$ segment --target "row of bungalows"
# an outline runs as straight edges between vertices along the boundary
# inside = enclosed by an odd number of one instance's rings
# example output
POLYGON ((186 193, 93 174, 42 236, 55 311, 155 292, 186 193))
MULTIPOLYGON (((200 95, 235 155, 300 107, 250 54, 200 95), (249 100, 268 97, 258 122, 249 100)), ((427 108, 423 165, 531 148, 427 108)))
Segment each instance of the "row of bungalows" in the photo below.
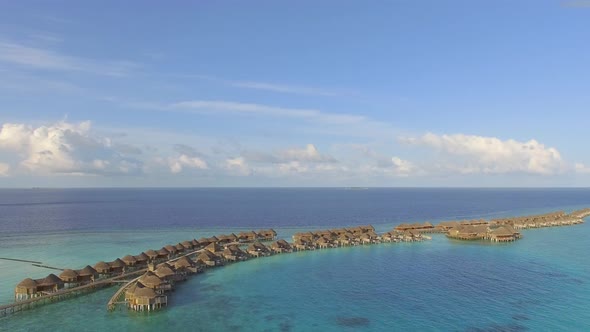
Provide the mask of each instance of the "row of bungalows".
POLYGON ((422 232, 426 233, 437 232, 438 230, 429 222, 426 222, 422 223, 414 223, 410 224, 408 223, 404 223, 397 225, 394 229, 394 230, 401 231, 410 231, 410 230, 422 232))
POLYGON ((463 225, 459 225, 454 227, 447 232, 447 237, 454 239, 465 240, 489 240, 493 242, 510 242, 522 238, 521 234, 510 225, 491 225, 487 224, 473 225, 463 225))
POLYGON ((569 215, 570 216, 574 218, 581 219, 583 219, 589 216, 590 216, 590 208, 586 208, 584 209, 583 209, 571 212, 569 215))
POLYGON ((266 230, 260 230, 256 232, 255 231, 241 232, 238 235, 238 241, 245 243, 259 241, 272 241, 276 239, 277 233, 272 229, 268 229, 266 230))
POLYGON ((147 272, 140 277, 137 282, 131 285, 125 292, 125 300, 129 308, 136 311, 151 311, 159 309, 167 305, 167 293, 173 290, 175 283, 181 281, 186 280, 188 276, 197 273, 202 272, 205 264, 202 260, 198 259, 195 261, 186 256, 183 256, 173 262, 169 263, 165 262, 160 264, 150 263, 147 272))
POLYGON ((88 284, 93 282, 99 278, 99 274, 92 266, 87 266, 79 270, 65 269, 58 275, 51 274, 44 278, 36 279, 27 278, 21 281, 15 288, 15 300, 19 301, 50 294, 65 288, 70 288, 88 284))
POLYGON ((360 226, 352 228, 345 228, 297 233, 293 235, 292 250, 310 250, 339 247, 381 243, 382 241, 382 237, 376 233, 374 227, 370 225, 365 226, 360 226))
POLYGON ((496 219, 492 220, 490 224, 499 225, 509 225, 516 229, 524 229, 573 225, 584 222, 580 216, 584 216, 584 210, 579 210, 583 212, 577 215, 578 211, 568 215, 563 211, 559 211, 545 214, 519 217, 496 219))
POLYGON ((381 237, 382 242, 413 242, 422 241, 426 239, 431 239, 423 235, 421 231, 417 230, 408 230, 400 231, 402 230, 393 229, 392 231, 382 234, 381 237))

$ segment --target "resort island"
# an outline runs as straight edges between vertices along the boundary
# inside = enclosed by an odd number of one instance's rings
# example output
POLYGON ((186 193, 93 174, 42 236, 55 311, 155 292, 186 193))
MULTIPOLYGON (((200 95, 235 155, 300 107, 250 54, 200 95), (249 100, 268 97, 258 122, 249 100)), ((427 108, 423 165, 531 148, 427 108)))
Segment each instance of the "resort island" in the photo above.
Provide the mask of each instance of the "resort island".
POLYGON ((568 226, 583 223, 584 218, 590 216, 590 208, 568 213, 561 211, 539 215, 487 220, 467 220, 445 221, 435 225, 429 222, 398 225, 388 232, 379 235, 371 225, 296 233, 292 237, 292 242, 277 238, 277 233, 272 229, 218 235, 207 238, 186 240, 174 245, 167 245, 158 250, 149 249, 137 255, 127 255, 110 262, 101 261, 78 270, 64 268, 58 275, 51 274, 41 279, 26 278, 16 285, 14 293, 15 303, 0 306, 0 317, 13 313, 117 284, 122 285, 106 305, 108 311, 123 306, 131 310, 149 312, 167 306, 169 294, 178 283, 209 268, 216 268, 228 264, 278 254, 343 247, 405 242, 418 242, 431 239, 426 233, 445 234, 449 239, 478 241, 511 242, 523 238, 519 230, 546 227, 568 226))

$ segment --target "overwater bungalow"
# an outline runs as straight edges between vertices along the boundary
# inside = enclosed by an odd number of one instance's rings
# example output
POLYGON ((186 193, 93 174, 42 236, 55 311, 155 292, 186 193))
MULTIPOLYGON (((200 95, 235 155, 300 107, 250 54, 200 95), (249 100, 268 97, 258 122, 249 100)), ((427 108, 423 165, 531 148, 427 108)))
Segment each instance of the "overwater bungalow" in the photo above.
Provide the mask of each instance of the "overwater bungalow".
POLYGON ((257 233, 253 231, 248 231, 250 232, 241 232, 238 234, 238 238, 240 242, 252 242, 257 240, 258 239, 258 235, 257 233))
POLYGON ((229 245, 224 249, 222 254, 225 259, 229 261, 240 261, 247 260, 248 258, 248 254, 241 249, 238 245, 229 245))
POLYGON ((171 283, 172 282, 176 281, 176 274, 174 270, 167 264, 159 264, 153 273, 161 279, 161 280, 166 281, 171 283))
POLYGON ((163 261, 168 260, 172 258, 172 254, 164 247, 157 251, 157 254, 156 261, 163 261))
POLYGON ((490 240, 494 241, 495 242, 509 242, 514 241, 521 238, 521 234, 513 229, 512 227, 508 225, 498 227, 490 232, 490 240))
POLYGON ((16 285, 15 290, 15 300, 17 301, 24 300, 39 296, 37 292, 37 285, 36 281, 30 278, 26 278, 16 285))
POLYGON ((136 266, 139 267, 145 267, 147 264, 149 260, 149 258, 146 253, 142 252, 142 253, 134 257, 136 261, 136 266))
POLYGON ((206 239, 206 240, 209 244, 212 243, 217 243, 219 242, 219 238, 215 237, 217 236, 213 236, 206 239))
POLYGON ((163 248, 167 250, 169 254, 169 258, 171 258, 175 256, 177 254, 178 250, 176 247, 176 246, 171 245, 167 245, 163 248))
POLYGON ((166 291, 168 291, 172 289, 171 285, 161 279, 150 270, 143 275, 139 278, 138 282, 144 286, 152 289, 158 294, 162 294, 166 291))
POLYGON ((251 255, 256 257, 263 256, 267 256, 271 255, 271 250, 263 244, 260 242, 256 241, 256 242, 250 244, 247 249, 247 253, 251 255))
POLYGON ((148 250, 144 253, 147 255, 150 262, 152 261, 156 261, 158 257, 158 253, 154 250, 150 249, 151 250, 148 250))
POLYGON ((64 282, 58 277, 54 274, 49 274, 48 276, 42 279, 35 279, 36 285, 36 289, 37 293, 46 294, 52 293, 64 288, 64 282))
POLYGON ((104 277, 112 275, 111 274, 111 270, 110 265, 103 261, 101 261, 97 263, 93 267, 95 271, 96 271, 102 276, 104 277))
POLYGON ((217 243, 210 243, 209 245, 205 247, 205 251, 206 250, 214 254, 218 255, 222 253, 223 253, 223 247, 217 243))
POLYGON ((268 229, 266 230, 260 230, 257 232, 257 238, 262 241, 271 241, 275 239, 277 235, 276 231, 273 230, 275 229, 268 229))
POLYGON ((180 254, 185 252, 185 248, 181 243, 177 243, 175 247, 177 251, 177 254, 180 254))
POLYGON ((151 311, 159 309, 167 305, 167 296, 165 295, 156 293, 153 289, 148 287, 144 287, 141 283, 137 283, 126 291, 125 296, 126 301, 129 307, 130 308, 136 311, 151 311))
POLYGON ((472 240, 485 239, 488 235, 489 229, 487 225, 461 225, 450 230, 447 234, 448 237, 457 239, 466 240, 472 240))
POLYGON ((78 285, 78 273, 75 271, 71 269, 65 269, 59 274, 59 278, 64 282, 64 287, 67 288, 74 287, 78 285))
POLYGON ((100 273, 94 268, 88 265, 82 269, 76 271, 78 277, 77 278, 77 283, 80 284, 86 284, 92 282, 93 282, 99 278, 100 273))
POLYGON ((202 246, 199 242, 198 240, 194 239, 191 242, 191 243, 193 247, 193 249, 197 249, 202 248, 202 246))
POLYGON ((289 253, 293 251, 293 249, 291 245, 285 240, 284 239, 280 239, 280 240, 273 242, 270 247, 274 252, 279 253, 289 253))
POLYGON ((125 265, 128 267, 133 267, 137 264, 137 260, 134 256, 128 255, 127 255, 120 259, 125 263, 125 265))
POLYGON ((174 263, 174 267, 177 274, 183 277, 199 272, 197 267, 193 261, 190 258, 186 257, 182 257, 174 263))
POLYGON ((111 274, 115 275, 120 274, 121 274, 125 271, 126 265, 121 259, 118 258, 111 262, 106 263, 109 265, 111 274))
POLYGON ((204 250, 196 257, 208 266, 218 266, 223 265, 223 259, 215 254, 207 250, 204 250))
POLYGON ((182 243, 180 244, 184 247, 185 251, 192 250, 194 248, 194 244, 190 241, 185 241, 181 242, 182 243))
POLYGON ((326 237, 323 236, 321 237, 315 241, 315 244, 316 248, 322 249, 326 248, 330 248, 334 247, 334 246, 331 240, 326 237))
POLYGON ((208 238, 203 237, 199 239, 198 242, 200 245, 200 247, 205 247, 211 243, 208 239, 208 238))

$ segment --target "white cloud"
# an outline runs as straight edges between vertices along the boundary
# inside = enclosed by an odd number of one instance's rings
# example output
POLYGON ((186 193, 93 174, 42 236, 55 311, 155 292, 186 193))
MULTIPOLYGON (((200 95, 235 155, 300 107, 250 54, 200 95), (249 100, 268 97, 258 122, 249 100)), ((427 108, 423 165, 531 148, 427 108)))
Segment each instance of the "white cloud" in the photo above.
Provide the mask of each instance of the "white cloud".
POLYGON ((10 165, 6 163, 0 162, 0 176, 8 176, 10 168, 10 165))
POLYGON ((184 168, 201 169, 201 170, 208 169, 207 163, 201 159, 197 157, 191 157, 185 154, 181 154, 180 156, 174 158, 170 158, 169 161, 170 172, 175 174, 181 172, 184 168))
POLYGON ((308 162, 326 162, 331 163, 336 161, 332 156, 326 155, 321 154, 313 144, 307 144, 305 148, 293 148, 284 150, 279 152, 277 158, 287 161, 308 162))
POLYGON ((289 108, 250 103, 231 102, 229 101, 193 100, 191 101, 186 101, 170 104, 163 107, 151 104, 135 104, 139 107, 156 108, 167 110, 180 110, 204 113, 214 113, 218 112, 265 115, 279 117, 288 117, 333 124, 352 124, 362 122, 368 120, 362 116, 336 113, 329 113, 312 109, 289 108))
POLYGON ((504 140, 493 137, 488 137, 458 134, 450 135, 437 135, 429 133, 417 138, 401 138, 400 141, 408 144, 425 146, 443 153, 438 159, 446 158, 447 168, 462 173, 486 173, 491 174, 514 173, 520 172, 525 173, 547 175, 561 173, 564 169, 564 163, 559 152, 555 148, 547 147, 533 139, 526 142, 520 142, 512 139, 504 140))
POLYGON ((245 176, 250 175, 251 175, 252 171, 243 157, 238 157, 236 158, 232 158, 226 159, 224 168, 232 173, 232 174, 245 176))
POLYGON ((69 123, 64 120, 50 125, 34 126, 22 124, 6 123, 0 127, 0 150, 12 153, 20 160, 19 164, 22 169, 31 173, 46 174, 99 174, 128 173, 138 169, 138 161, 133 161, 117 150, 118 145, 113 143, 111 138, 95 136, 91 133, 91 125, 89 121, 77 123, 69 123))
POLYGON ((138 65, 127 61, 100 61, 65 55, 55 51, 51 50, 33 47, 13 42, 3 41, 0 40, 0 62, 7 63, 28 68, 47 70, 84 72, 101 75, 116 76, 122 76, 126 75, 138 65))

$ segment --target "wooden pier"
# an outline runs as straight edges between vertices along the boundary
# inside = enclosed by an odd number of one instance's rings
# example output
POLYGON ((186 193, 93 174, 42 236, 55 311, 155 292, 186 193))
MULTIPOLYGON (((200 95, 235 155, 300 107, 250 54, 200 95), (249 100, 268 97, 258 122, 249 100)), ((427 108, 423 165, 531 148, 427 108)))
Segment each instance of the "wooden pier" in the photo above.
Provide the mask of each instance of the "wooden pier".
POLYGON ((18 312, 34 308, 42 305, 59 301, 94 291, 100 288, 108 287, 121 282, 128 282, 126 281, 121 281, 120 279, 145 273, 147 269, 142 269, 105 279, 99 280, 85 285, 61 290, 41 296, 15 302, 10 304, 0 305, 0 317, 2 317, 18 312))

